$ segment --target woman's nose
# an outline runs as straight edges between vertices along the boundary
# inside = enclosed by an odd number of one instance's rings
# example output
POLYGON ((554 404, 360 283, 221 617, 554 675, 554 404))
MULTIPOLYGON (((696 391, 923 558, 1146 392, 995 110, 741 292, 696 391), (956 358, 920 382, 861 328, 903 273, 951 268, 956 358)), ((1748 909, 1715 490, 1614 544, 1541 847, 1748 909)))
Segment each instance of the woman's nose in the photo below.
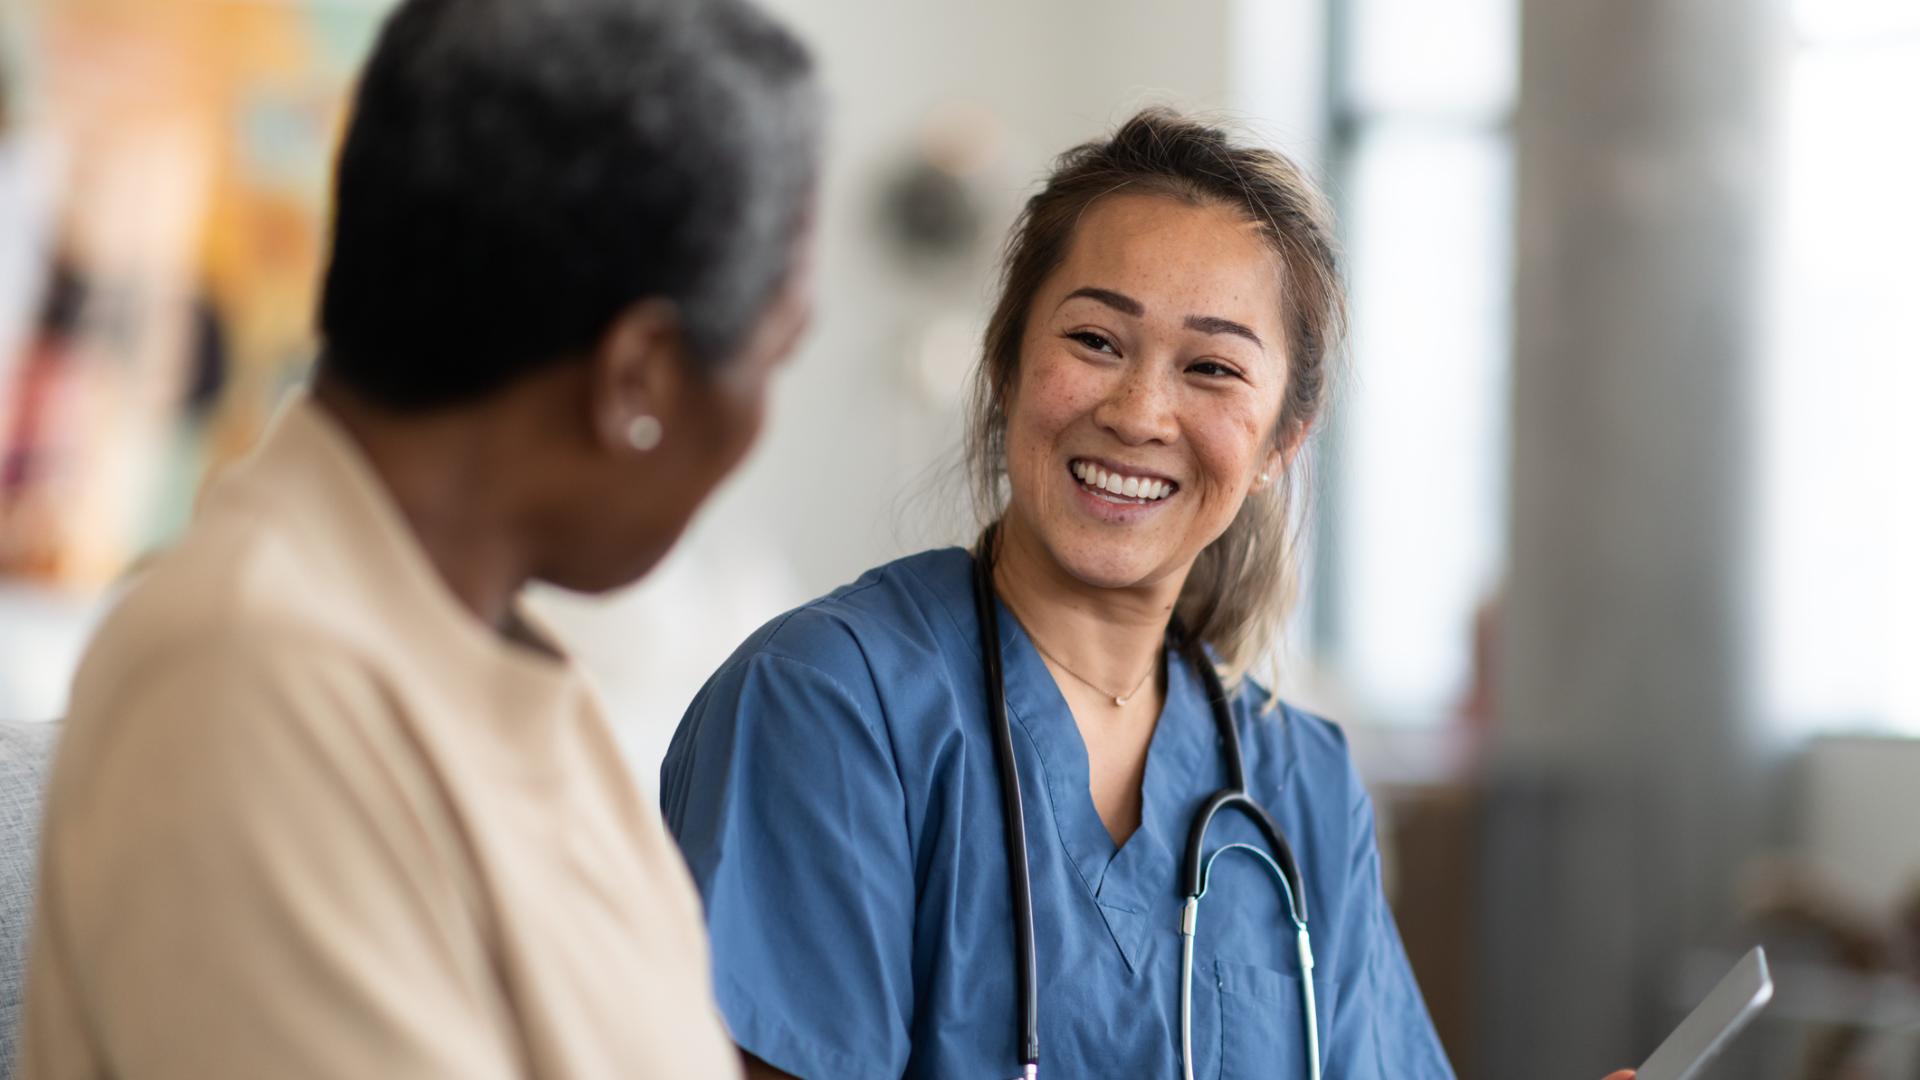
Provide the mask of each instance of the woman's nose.
POLYGON ((1097 424, 1128 445, 1175 441, 1178 428, 1173 408, 1174 396, 1171 389, 1155 369, 1157 365, 1136 364, 1111 387, 1111 391, 1096 408, 1093 418, 1097 424))

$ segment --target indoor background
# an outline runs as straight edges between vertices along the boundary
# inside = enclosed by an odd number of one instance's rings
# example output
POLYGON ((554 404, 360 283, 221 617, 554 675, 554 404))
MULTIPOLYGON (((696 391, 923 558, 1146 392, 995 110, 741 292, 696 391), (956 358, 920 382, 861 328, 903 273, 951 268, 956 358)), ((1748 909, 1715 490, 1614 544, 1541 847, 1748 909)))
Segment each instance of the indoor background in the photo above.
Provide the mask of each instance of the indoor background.
MULTIPOLYGON (((542 595, 539 602, 603 687, 640 783, 651 792, 669 733, 706 674, 758 623, 897 554, 970 539, 974 525, 956 455, 962 402, 1004 229, 1052 155, 1154 102, 1214 114, 1311 165, 1340 209, 1355 327, 1333 418, 1314 446, 1305 593, 1279 665, 1283 693, 1345 724, 1380 803, 1391 893, 1432 1011, 1462 1077, 1585 1078, 1640 1059, 1744 948, 1766 941, 1775 959, 1778 999, 1713 1077, 1920 1078, 1920 422, 1920 0, 971 0, 770 0, 817 48, 832 101, 814 334, 784 375, 759 450, 648 582, 610 599, 542 595)), ((205 477, 245 449, 314 354, 310 308, 326 235, 327 177, 353 74, 387 5, 380 0, 15 0, 0 10, 0 717, 57 720, 84 637, 123 579, 181 528, 205 477)))

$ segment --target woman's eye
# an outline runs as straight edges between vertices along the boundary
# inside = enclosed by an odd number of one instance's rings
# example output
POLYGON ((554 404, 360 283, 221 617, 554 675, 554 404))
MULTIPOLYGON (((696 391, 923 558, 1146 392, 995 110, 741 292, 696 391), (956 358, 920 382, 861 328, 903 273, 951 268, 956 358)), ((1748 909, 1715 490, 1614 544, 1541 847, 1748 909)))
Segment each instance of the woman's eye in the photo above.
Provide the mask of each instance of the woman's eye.
POLYGON ((1208 360, 1204 360, 1195 363, 1189 367, 1187 371, 1211 378, 1231 377, 1238 377, 1240 373, 1235 369, 1219 362, 1208 360))
POLYGON ((1088 348, 1098 352, 1115 352, 1114 347, 1108 339, 1097 333, 1089 331, 1079 331, 1067 334, 1070 339, 1088 348))

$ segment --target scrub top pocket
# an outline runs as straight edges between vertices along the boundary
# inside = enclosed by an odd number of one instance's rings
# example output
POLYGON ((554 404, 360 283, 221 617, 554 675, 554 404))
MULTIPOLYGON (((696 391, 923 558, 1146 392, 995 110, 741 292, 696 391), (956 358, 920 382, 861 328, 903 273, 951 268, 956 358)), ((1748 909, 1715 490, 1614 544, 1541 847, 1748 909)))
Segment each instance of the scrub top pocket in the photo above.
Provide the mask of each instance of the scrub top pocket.
MULTIPOLYGON (((1298 977, 1262 967, 1219 959, 1215 961, 1220 1023, 1220 1080, 1304 1080, 1309 1076, 1302 1001, 1298 977)), ((1331 1027, 1332 986, 1322 978, 1315 979, 1317 1026, 1323 1056, 1331 1027)))

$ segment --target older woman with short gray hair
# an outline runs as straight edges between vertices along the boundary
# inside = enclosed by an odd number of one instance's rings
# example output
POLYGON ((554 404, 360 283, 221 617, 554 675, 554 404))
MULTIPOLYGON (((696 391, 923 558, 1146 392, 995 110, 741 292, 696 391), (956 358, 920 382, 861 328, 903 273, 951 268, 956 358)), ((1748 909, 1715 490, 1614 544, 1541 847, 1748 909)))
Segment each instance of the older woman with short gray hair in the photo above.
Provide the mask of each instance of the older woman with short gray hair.
POLYGON ((146 572, 100 630, 83 663, 48 799, 21 1059, 26 1077, 307 1078, 728 1077, 740 1062, 715 1012, 697 896, 657 814, 637 796, 583 676, 517 602, 531 580, 596 592, 628 583, 652 568, 756 437, 769 375, 791 350, 808 317, 805 246, 816 168, 819 103, 807 53, 782 27, 740 0, 407 0, 388 21, 362 81, 339 166, 333 251, 320 312, 322 354, 314 387, 288 404, 256 452, 219 479, 185 538, 146 572))

